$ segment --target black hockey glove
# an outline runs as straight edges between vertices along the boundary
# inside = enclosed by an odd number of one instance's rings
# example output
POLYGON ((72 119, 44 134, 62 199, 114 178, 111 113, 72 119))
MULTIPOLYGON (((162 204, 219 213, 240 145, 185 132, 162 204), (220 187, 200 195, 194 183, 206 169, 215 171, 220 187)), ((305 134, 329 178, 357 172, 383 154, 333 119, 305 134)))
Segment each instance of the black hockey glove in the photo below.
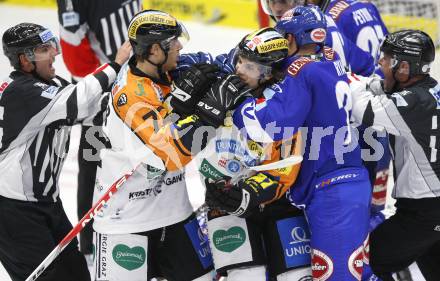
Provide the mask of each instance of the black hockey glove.
POLYGON ((173 111, 180 115, 190 115, 194 113, 195 106, 210 87, 218 79, 217 74, 220 69, 215 64, 198 63, 200 64, 195 64, 181 74, 181 76, 173 81, 173 89, 171 93, 172 97, 170 103, 173 108, 173 111))
POLYGON ((220 180, 213 182, 205 179, 206 192, 206 196, 205 200, 208 206, 212 208, 216 208, 228 212, 229 214, 241 217, 247 217, 252 214, 256 207, 263 203, 271 200, 275 198, 278 182, 274 180, 262 173, 259 173, 244 180, 239 181, 236 185, 228 185, 228 182, 224 180, 220 180))
POLYGON ((206 95, 198 103, 196 109, 196 113, 204 123, 205 123, 216 128, 222 125, 226 116, 226 111, 234 109, 238 105, 247 97, 252 96, 251 91, 241 79, 236 75, 227 75, 224 79, 220 80, 213 84, 206 95))

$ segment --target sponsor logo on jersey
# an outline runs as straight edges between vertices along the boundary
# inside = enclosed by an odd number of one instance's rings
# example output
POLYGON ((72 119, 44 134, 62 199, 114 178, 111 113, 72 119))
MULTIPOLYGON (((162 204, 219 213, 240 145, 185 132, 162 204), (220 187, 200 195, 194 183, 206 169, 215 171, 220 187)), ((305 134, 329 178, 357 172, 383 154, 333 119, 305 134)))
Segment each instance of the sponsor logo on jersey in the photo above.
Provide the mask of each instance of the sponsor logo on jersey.
POLYGON ((264 152, 262 146, 256 142, 252 140, 248 140, 247 143, 248 149, 249 149, 251 153, 255 154, 258 158, 261 158, 264 152))
POLYGON ((49 99, 53 99, 57 93, 59 89, 59 87, 53 86, 49 86, 48 88, 41 93, 41 96, 49 99))
POLYGON ((209 179, 216 180, 220 179, 225 177, 226 176, 219 171, 205 159, 203 159, 199 169, 200 173, 205 177, 209 179))
POLYGON ((221 140, 216 140, 215 144, 215 148, 217 153, 231 153, 236 156, 242 158, 242 162, 249 167, 250 166, 255 166, 256 164, 256 158, 251 155, 241 144, 241 143, 235 140, 229 139, 219 139, 221 140))
POLYGON ((126 94, 124 93, 122 93, 119 97, 117 101, 117 106, 119 106, 119 107, 127 104, 128 99, 127 98, 126 94))
POLYGON ((80 17, 78 13, 74 12, 64 12, 66 13, 62 13, 62 17, 63 27, 68 27, 72 26, 79 25, 80 17))
POLYGON ((184 227, 191 241, 192 245, 194 249, 197 253, 199 259, 204 269, 205 269, 213 265, 211 250, 209 246, 209 241, 207 236, 202 230, 197 219, 193 219, 184 225, 184 227))
POLYGON ((314 42, 319 43, 325 42, 324 41, 326 37, 326 30, 322 28, 316 28, 318 29, 314 29, 311 33, 311 38, 314 42))
POLYGON ((171 176, 173 177, 168 177, 164 179, 164 183, 167 185, 172 185, 185 180, 185 173, 180 173, 179 175, 171 176))
POLYGON ((312 270, 313 280, 318 281, 323 281, 328 280, 328 279, 332 274, 334 269, 333 262, 326 254, 316 249, 312 249, 312 270))
POLYGON ((433 88, 429 89, 429 91, 436 101, 437 103, 437 109, 440 109, 440 84, 438 84, 433 88))
POLYGON ((346 2, 344 1, 338 1, 328 12, 328 13, 332 18, 333 20, 337 20, 343 11, 349 7, 351 6, 346 2))
POLYGON ((144 248, 140 246, 136 246, 131 248, 124 244, 117 244, 112 251, 112 256, 114 261, 121 267, 130 271, 140 268, 145 262, 146 258, 146 252, 144 248))
POLYGON ((308 229, 308 225, 304 217, 300 216, 284 219, 276 221, 278 233, 280 238, 284 253, 284 257, 286 266, 291 267, 299 267, 305 265, 310 265, 311 261, 310 233, 308 229))
POLYGON ((372 203, 372 204, 377 205, 384 205, 386 200, 387 184, 389 171, 387 168, 386 170, 382 170, 378 172, 377 172, 375 181, 373 186, 372 203))
POLYGON ((241 164, 236 160, 228 160, 227 163, 226 168, 229 172, 233 173, 237 173, 240 172, 241 168, 241 164))
POLYGON ((151 180, 157 177, 163 173, 164 173, 164 170, 157 168, 153 166, 147 164, 146 166, 147 170, 147 179, 151 180))
POLYGON ((101 241, 98 245, 98 253, 100 254, 96 255, 99 257, 98 266, 98 277, 106 277, 108 260, 107 259, 107 250, 108 244, 107 239, 107 235, 103 234, 99 234, 98 238, 99 237, 98 241, 101 241))
POLYGON ((369 264, 370 250, 369 239, 369 235, 367 235, 367 237, 364 242, 363 245, 363 249, 364 253, 363 260, 364 264, 369 264))
POLYGON ((333 61, 335 57, 335 53, 333 49, 329 47, 324 46, 326 47, 323 48, 323 52, 326 59, 330 61, 333 61))
POLYGON ((156 185, 156 186, 139 191, 130 192, 128 196, 129 201, 135 200, 146 199, 147 197, 156 196, 160 193, 161 193, 161 190, 160 185, 156 185))
POLYGON ((288 73, 293 76, 296 76, 300 71, 303 67, 309 63, 313 62, 314 60, 311 59, 306 57, 301 57, 297 59, 289 66, 288 71, 288 73))
POLYGON ((234 251, 240 247, 245 243, 247 237, 244 229, 235 225, 227 230, 216 230, 213 234, 213 243, 216 249, 220 251, 229 253, 234 251))
POLYGON ((223 157, 221 157, 221 158, 218 162, 218 166, 223 167, 223 168, 227 166, 226 165, 228 159, 227 159, 223 157))
POLYGON ((363 245, 362 245, 358 248, 350 255, 348 264, 349 268, 349 270, 354 277, 358 280, 361 280, 363 269, 364 249, 363 245))
POLYGON ((315 188, 320 188, 331 185, 332 184, 337 183, 344 180, 357 178, 359 175, 360 174, 352 173, 348 173, 350 174, 346 174, 330 178, 326 179, 315 185, 315 188))

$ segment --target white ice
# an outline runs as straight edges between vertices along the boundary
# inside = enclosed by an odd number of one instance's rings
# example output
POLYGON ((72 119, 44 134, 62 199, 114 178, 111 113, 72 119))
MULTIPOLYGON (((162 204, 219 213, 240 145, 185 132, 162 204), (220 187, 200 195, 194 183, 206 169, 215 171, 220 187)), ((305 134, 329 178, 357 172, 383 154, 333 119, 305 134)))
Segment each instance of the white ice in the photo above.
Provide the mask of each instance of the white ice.
MULTIPOLYGON (((207 51, 215 55, 226 52, 235 46, 245 34, 249 33, 252 30, 221 27, 217 27, 204 24, 189 22, 184 22, 191 37, 189 43, 184 47, 183 52, 207 51)), ((0 34, 2 35, 6 29, 20 22, 28 22, 37 23, 46 27, 55 32, 59 30, 56 10, 52 9, 33 8, 0 4, 0 34)), ((69 218, 74 225, 77 222, 76 209, 77 174, 78 170, 76 159, 79 136, 77 126, 72 132, 70 151, 65 163, 60 179, 61 198, 69 218)), ((195 208, 201 205, 203 201, 203 189, 193 166, 188 169, 186 178, 191 202, 195 208)), ((0 77, 7 76, 12 70, 1 49, 0 60, 0 77)), ((67 79, 70 77, 60 55, 54 65, 57 71, 57 74, 67 79)), ((1 264, 0 263, 0 281, 11 281, 1 264)), ((439 59, 434 67, 436 78, 440 78, 440 72, 439 59)), ((423 281, 423 277, 417 277, 416 281, 423 281)))

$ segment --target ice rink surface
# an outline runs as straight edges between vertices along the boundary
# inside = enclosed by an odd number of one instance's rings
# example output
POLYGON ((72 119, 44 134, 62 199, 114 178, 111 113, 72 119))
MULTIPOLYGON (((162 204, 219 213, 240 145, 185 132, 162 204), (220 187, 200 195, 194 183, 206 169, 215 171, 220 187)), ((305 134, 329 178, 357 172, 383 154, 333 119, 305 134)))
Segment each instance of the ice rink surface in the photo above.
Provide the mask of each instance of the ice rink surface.
MULTIPOLYGON (((185 24, 191 37, 191 39, 181 53, 202 51, 209 52, 215 55, 229 51, 232 48, 241 40, 241 38, 252 30, 222 27, 217 27, 199 23, 185 22, 185 24)), ((57 33, 59 29, 56 10, 52 9, 19 7, 0 4, 0 34, 2 35, 6 29, 18 23, 25 22, 37 23, 44 26, 57 33)), ((72 131, 70 150, 65 163, 60 179, 60 190, 62 201, 68 216, 72 224, 76 224, 77 220, 76 211, 76 205, 77 175, 78 169, 76 160, 79 135, 77 126, 72 131)), ((186 178, 190 200, 195 208, 201 205, 203 198, 203 190, 193 166, 191 165, 187 171, 186 178)), ((12 70, 7 59, 0 49, 0 77, 7 76, 12 70)), ((61 56, 58 56, 54 65, 57 74, 67 79, 70 77, 61 56)), ((433 68, 435 78, 440 79, 440 55, 437 51, 437 58, 433 68)), ((10 280, 0 263, 0 281, 10 281, 10 280)), ((415 277, 414 281, 424 281, 423 277, 415 277)))

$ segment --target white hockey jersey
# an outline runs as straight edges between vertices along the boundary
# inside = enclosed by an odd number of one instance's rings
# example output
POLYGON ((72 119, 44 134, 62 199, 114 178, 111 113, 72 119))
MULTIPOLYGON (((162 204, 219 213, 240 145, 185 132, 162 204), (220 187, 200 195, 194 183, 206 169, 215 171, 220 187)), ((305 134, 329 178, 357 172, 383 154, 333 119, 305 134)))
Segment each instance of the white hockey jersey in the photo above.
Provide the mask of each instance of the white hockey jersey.
POLYGON ((94 226, 95 231, 108 234, 116 234, 142 232, 159 228, 179 222, 190 216, 193 210, 189 200, 186 188, 184 167, 191 159, 187 153, 181 154, 182 148, 175 148, 177 140, 172 138, 166 133, 169 128, 161 123, 169 112, 163 101, 170 91, 170 87, 153 81, 149 77, 136 75, 127 65, 121 71, 112 92, 112 99, 109 104, 109 113, 103 130, 111 144, 111 148, 105 149, 101 152, 102 164, 98 169, 96 187, 94 197, 95 201, 101 197, 113 183, 125 174, 135 170, 117 192, 102 209, 95 219, 94 226), (166 145, 172 148, 166 151, 166 145), (153 116, 152 120, 145 116, 153 116), (180 162, 181 166, 174 164, 180 162))

